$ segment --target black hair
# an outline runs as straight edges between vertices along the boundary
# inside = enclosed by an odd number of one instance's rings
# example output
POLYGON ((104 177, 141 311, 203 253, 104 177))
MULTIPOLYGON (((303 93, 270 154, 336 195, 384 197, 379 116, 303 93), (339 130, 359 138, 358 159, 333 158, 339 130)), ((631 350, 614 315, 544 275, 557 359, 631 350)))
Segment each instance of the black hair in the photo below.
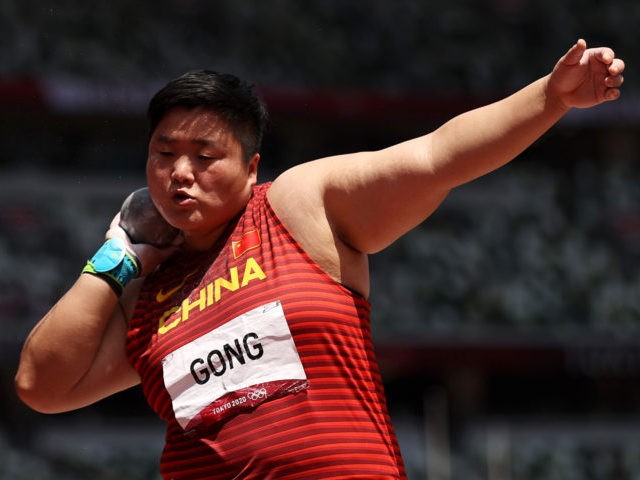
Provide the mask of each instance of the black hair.
POLYGON ((197 108, 202 107, 214 112, 227 123, 241 143, 245 160, 249 161, 254 154, 259 152, 268 118, 266 107, 254 91, 254 86, 248 84, 232 74, 215 72, 210 70, 194 70, 186 73, 168 83, 153 96, 148 105, 147 115, 151 136, 164 115, 171 109, 175 107, 197 108))

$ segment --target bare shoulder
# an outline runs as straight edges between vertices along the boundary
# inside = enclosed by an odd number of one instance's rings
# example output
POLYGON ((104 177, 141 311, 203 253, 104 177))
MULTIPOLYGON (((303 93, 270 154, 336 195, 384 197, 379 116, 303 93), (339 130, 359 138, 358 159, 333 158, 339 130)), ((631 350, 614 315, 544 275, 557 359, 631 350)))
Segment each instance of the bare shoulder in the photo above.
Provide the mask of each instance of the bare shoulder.
POLYGON ((299 165, 285 172, 276 179, 271 186, 268 193, 268 199, 275 212, 288 230, 314 260, 331 275, 338 280, 339 274, 334 270, 337 256, 335 241, 329 220, 326 214, 322 198, 322 183, 317 179, 317 167, 312 163, 299 165))
POLYGON ((275 179, 268 192, 268 199, 273 209, 288 230, 314 261, 335 280, 354 290, 367 296, 369 291, 368 269, 366 256, 354 250, 343 242, 335 230, 325 208, 323 179, 327 165, 322 161, 312 161, 291 168, 275 179))

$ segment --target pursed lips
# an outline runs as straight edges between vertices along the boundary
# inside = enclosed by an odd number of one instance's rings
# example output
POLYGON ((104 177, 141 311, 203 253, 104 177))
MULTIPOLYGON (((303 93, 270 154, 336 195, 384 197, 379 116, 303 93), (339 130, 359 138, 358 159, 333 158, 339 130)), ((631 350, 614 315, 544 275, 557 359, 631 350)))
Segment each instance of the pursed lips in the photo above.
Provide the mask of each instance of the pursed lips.
POLYGON ((187 205, 193 202, 195 202, 195 198, 189 194, 184 190, 177 190, 172 193, 171 197, 174 203, 181 205, 187 205))

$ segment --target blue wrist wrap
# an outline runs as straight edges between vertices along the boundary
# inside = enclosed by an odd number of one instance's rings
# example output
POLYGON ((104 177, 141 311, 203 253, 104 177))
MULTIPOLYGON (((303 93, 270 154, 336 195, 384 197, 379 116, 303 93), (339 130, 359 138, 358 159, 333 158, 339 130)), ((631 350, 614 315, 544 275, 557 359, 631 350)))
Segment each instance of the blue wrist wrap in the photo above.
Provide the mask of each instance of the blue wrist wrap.
POLYGON ((117 238, 111 238, 104 243, 101 247, 87 263, 81 272, 97 276, 105 280, 119 297, 122 293, 124 288, 129 282, 140 274, 141 269, 141 265, 138 259, 132 252, 127 249, 124 240, 117 238))

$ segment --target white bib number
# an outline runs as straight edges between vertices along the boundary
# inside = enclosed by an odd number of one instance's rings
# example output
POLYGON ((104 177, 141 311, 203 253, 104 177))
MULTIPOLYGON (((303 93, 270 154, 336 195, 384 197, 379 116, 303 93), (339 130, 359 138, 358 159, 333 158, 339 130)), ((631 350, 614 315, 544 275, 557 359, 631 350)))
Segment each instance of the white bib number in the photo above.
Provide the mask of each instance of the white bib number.
POLYGON ((162 361, 164 382, 171 397, 176 420, 186 431, 207 427, 227 417, 251 408, 272 399, 307 388, 308 382, 280 302, 275 301, 245 313, 167 355, 162 361))

